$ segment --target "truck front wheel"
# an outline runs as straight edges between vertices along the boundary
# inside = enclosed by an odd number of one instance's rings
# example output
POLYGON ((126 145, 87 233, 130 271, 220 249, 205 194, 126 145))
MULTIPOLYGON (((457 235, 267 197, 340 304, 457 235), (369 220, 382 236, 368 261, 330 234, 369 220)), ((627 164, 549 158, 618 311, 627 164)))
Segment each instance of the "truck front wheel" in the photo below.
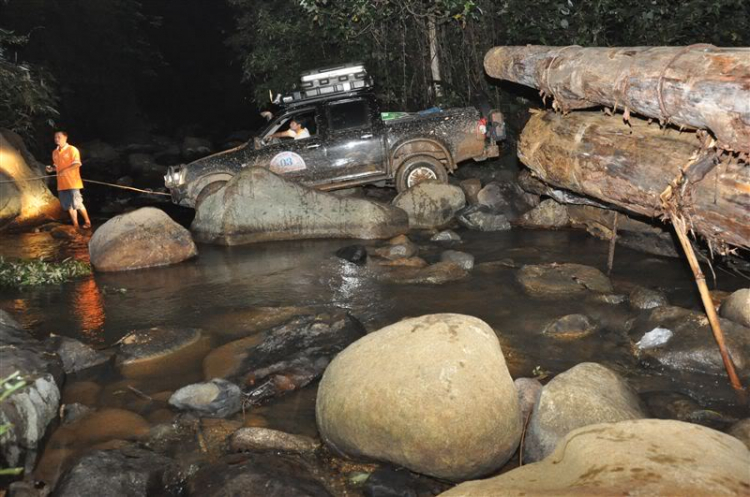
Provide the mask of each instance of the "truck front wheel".
POLYGON ((205 186, 200 192, 196 198, 195 205, 196 210, 204 199, 210 195, 214 193, 223 187, 228 181, 222 180, 218 180, 210 183, 205 186))
POLYGON ((429 156, 418 156, 407 160, 402 164, 397 173, 395 180, 397 191, 400 193, 407 190, 419 183, 430 180, 444 183, 448 183, 448 174, 445 167, 441 162, 434 158, 429 156))

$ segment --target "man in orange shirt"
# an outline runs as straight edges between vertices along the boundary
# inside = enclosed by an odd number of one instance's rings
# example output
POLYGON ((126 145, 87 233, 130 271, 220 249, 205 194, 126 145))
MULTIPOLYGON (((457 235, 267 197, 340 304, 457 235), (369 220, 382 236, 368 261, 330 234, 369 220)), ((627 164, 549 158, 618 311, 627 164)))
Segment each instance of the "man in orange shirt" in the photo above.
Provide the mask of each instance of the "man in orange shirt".
POLYGON ((51 165, 46 167, 47 172, 57 171, 57 186, 60 201, 63 209, 68 211, 74 226, 78 229, 78 211, 80 211, 84 219, 83 229, 91 228, 91 224, 80 190, 84 188, 80 173, 81 162, 79 149, 67 143, 68 135, 66 131, 57 131, 54 136, 57 147, 52 154, 54 169, 51 165))

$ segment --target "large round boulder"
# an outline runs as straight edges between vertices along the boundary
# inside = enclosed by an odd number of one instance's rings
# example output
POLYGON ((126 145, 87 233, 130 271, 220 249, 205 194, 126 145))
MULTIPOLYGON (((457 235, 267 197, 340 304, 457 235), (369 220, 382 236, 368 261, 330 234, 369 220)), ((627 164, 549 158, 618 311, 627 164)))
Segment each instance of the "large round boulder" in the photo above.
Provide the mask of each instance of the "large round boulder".
POLYGON ((91 263, 98 271, 119 271, 168 265, 181 262, 197 255, 197 248, 191 237, 190 232, 175 222, 164 212, 155 208, 145 207, 135 211, 114 217, 97 229, 89 243, 89 248, 91 263))
POLYGON ((721 316, 745 327, 750 328, 750 288, 747 288, 738 290, 730 295, 722 304, 720 310, 721 316))
POLYGON ((196 216, 191 228, 199 241, 229 245, 267 241, 324 238, 387 239, 408 231, 408 216, 401 209, 361 198, 343 197, 309 188, 284 179, 265 168, 251 167, 234 177, 216 192, 206 197, 197 207, 196 216))
POLYGON ((582 363, 557 376, 543 388, 528 425, 524 446, 524 458, 527 463, 541 460, 553 452, 561 439, 574 429, 593 424, 638 419, 646 417, 638 398, 620 376, 607 368, 595 363, 582 363))
POLYGON ((507 368, 499 342, 492 328, 477 318, 455 314, 436 314, 405 320, 365 336, 347 348, 332 361, 320 382, 316 406, 317 424, 323 440, 337 451, 348 455, 392 462, 417 472, 445 479, 460 480, 485 475, 501 467, 515 451, 520 439, 522 427, 517 393, 507 368))
POLYGON ((409 219, 409 227, 417 229, 428 229, 442 227, 452 220, 457 211, 464 207, 466 203, 466 198, 463 190, 457 186, 429 181, 419 183, 398 195, 393 201, 393 205, 407 212, 409 219))
POLYGON ((750 489, 750 451, 739 441, 730 436, 702 426, 673 420, 643 419, 583 427, 568 434, 549 457, 538 463, 523 466, 491 479, 464 483, 442 494, 442 497, 533 496, 552 495, 559 497, 614 495, 726 496, 747 495, 750 489))

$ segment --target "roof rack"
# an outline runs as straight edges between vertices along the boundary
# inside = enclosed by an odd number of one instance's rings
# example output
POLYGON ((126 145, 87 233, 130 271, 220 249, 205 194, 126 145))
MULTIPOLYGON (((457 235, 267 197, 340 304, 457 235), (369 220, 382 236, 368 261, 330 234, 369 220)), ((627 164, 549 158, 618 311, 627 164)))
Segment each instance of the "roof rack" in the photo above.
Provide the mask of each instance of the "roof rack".
POLYGON ((340 97, 359 94, 372 88, 373 83, 362 63, 350 63, 350 64, 321 68, 301 73, 299 89, 283 97, 280 103, 285 106, 294 106, 304 103, 310 103, 335 97, 340 97))

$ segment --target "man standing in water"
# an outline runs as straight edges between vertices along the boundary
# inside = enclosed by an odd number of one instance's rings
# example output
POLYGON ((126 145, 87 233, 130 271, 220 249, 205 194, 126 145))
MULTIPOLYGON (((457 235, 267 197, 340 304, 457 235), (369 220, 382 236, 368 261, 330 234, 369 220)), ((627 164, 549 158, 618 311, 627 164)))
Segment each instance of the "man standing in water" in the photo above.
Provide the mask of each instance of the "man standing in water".
POLYGON ((52 154, 53 166, 46 166, 47 172, 57 171, 57 184, 59 199, 63 209, 68 211, 75 228, 79 228, 78 217, 78 210, 82 214, 84 221, 83 229, 91 228, 90 220, 82 198, 81 191, 83 184, 80 174, 81 161, 79 149, 67 143, 68 135, 66 131, 57 131, 54 136, 57 147, 52 154))

